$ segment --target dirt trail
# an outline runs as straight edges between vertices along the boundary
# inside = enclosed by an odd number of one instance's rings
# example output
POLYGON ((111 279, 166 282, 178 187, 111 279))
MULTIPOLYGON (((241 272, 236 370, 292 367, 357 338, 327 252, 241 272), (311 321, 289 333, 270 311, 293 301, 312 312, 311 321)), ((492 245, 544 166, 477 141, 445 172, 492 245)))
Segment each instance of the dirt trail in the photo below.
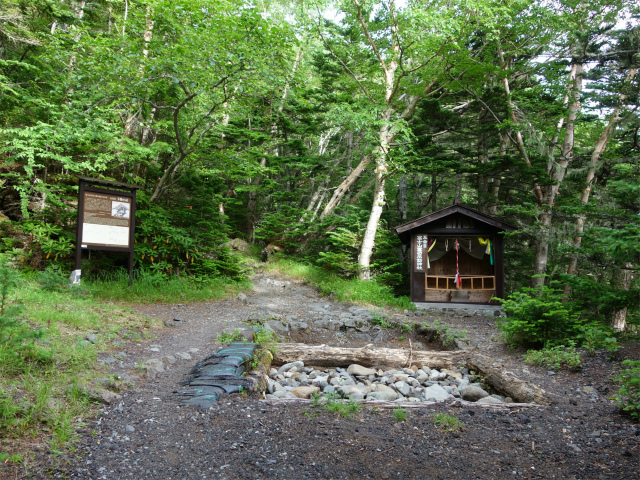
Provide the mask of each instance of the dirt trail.
POLYGON ((340 314, 351 306, 322 300, 312 288, 283 280, 256 276, 254 289, 244 301, 229 299, 217 302, 183 305, 147 305, 134 308, 141 314, 164 320, 181 319, 179 328, 162 328, 153 341, 124 343, 104 358, 110 371, 137 379, 134 386, 124 391, 120 400, 104 408, 99 418, 83 430, 76 451, 58 457, 44 456, 26 472, 31 478, 134 479, 364 479, 500 479, 504 478, 637 479, 640 465, 640 429, 619 414, 606 398, 610 390, 611 363, 602 355, 587 359, 583 372, 550 374, 545 370, 525 366, 518 354, 508 351, 496 338, 495 319, 480 317, 449 317, 443 319, 457 328, 465 328, 472 343, 509 369, 548 389, 555 403, 551 407, 515 410, 455 407, 443 403, 409 411, 406 422, 395 422, 392 410, 365 409, 347 419, 308 405, 273 405, 255 398, 228 397, 208 411, 184 406, 176 392, 179 383, 196 362, 221 347, 215 343, 217 335, 238 325, 250 315, 283 315, 292 320, 308 317, 319 307, 340 314), (176 361, 155 378, 138 378, 138 367, 143 359, 172 357, 176 361), (461 431, 446 434, 433 424, 433 415, 439 413, 453 415, 465 424, 461 431))

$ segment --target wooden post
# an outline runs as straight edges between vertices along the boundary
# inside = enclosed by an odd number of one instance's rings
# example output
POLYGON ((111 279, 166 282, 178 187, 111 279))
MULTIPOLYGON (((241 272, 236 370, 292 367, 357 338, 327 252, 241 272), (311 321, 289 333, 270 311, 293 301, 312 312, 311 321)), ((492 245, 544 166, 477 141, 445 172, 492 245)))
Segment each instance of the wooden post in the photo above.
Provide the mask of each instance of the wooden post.
POLYGON ((78 204, 77 231, 76 246, 76 250, 75 267, 74 276, 79 274, 81 277, 81 266, 82 244, 81 246, 82 238, 83 225, 84 207, 84 195, 85 181, 80 179, 79 183, 78 204))
POLYGON ((131 288, 133 281, 133 274, 134 256, 135 234, 135 230, 136 198, 137 190, 132 191, 133 195, 131 205, 130 219, 130 223, 129 258, 128 266, 129 276, 129 285, 131 288))
POLYGON ((496 297, 500 298, 504 298, 505 294, 504 275, 504 236, 498 232, 493 238, 495 253, 494 259, 495 277, 496 297))

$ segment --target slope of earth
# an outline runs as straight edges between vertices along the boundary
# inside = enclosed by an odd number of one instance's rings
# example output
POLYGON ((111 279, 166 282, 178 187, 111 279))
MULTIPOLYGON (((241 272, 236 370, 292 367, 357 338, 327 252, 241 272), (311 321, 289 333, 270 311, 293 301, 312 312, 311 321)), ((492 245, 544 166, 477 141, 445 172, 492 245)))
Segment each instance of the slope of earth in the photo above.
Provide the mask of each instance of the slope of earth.
MULTIPOLYGON (((408 418, 402 423, 395 420, 393 410, 364 408, 346 418, 305 403, 274 404, 255 398, 229 396, 207 411, 182 405, 176 389, 195 363, 220 348, 215 337, 238 326, 247 318, 279 316, 295 323, 319 314, 339 316, 353 306, 329 302, 307 286, 281 279, 255 277, 255 288, 244 300, 229 299, 213 303, 181 305, 148 305, 135 307, 141 314, 169 321, 179 317, 179 328, 163 328, 152 341, 120 344, 103 360, 112 374, 127 375, 135 384, 121 393, 121 398, 102 409, 99 416, 79 431, 80 439, 70 451, 55 456, 44 451, 20 471, 11 472, 11 478, 154 479, 397 479, 504 479, 508 478, 637 479, 640 465, 640 427, 619 414, 607 398, 615 388, 610 379, 614 366, 604 354, 584 358, 585 366, 579 373, 561 372, 552 375, 544 369, 524 365, 521 354, 505 348, 498 338, 495 319, 482 317, 442 317, 443 321, 459 329, 466 329, 469 343, 524 380, 536 383, 548 391, 553 405, 539 408, 500 409, 436 404, 407 410, 408 418), (433 423, 435 413, 453 416, 465 425, 459 430, 445 433, 433 423), (148 377, 139 376, 141 362, 149 358, 162 360, 163 371, 148 377)), ((363 340, 346 331, 324 340, 355 346, 363 340)), ((380 346, 403 346, 399 337, 389 334, 380 346)), ((434 320, 423 314, 420 319, 410 312, 407 321, 434 320)), ((630 357, 638 351, 627 348, 630 357)))

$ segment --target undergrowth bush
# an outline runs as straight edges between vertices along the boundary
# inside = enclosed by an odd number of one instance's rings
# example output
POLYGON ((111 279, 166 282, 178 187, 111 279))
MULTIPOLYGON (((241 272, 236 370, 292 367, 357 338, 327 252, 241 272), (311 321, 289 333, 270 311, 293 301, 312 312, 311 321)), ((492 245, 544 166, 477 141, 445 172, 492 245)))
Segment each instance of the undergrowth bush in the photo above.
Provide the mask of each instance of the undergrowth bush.
POLYGON ((616 405, 620 406, 623 412, 629 415, 636 420, 640 420, 640 361, 626 360, 622 362, 623 368, 620 372, 616 380, 620 387, 612 399, 616 405))
POLYGON ((534 288, 527 287, 511 295, 505 300, 501 300, 506 317, 497 323, 506 342, 513 346, 539 347, 561 343, 566 339, 571 339, 580 333, 583 323, 574 311, 572 304, 566 301, 566 297, 557 289, 544 285, 534 288))
POLYGON ((582 339, 582 347, 586 349, 590 355, 594 355, 597 349, 607 349, 613 355, 620 347, 611 329, 606 329, 608 330, 592 327, 585 330, 582 334, 578 335, 578 338, 582 339))
POLYGON ((539 350, 529 350, 525 356, 525 362, 531 364, 557 370, 564 367, 571 369, 578 369, 582 366, 580 354, 576 349, 575 342, 571 341, 567 342, 568 346, 560 345, 539 350))

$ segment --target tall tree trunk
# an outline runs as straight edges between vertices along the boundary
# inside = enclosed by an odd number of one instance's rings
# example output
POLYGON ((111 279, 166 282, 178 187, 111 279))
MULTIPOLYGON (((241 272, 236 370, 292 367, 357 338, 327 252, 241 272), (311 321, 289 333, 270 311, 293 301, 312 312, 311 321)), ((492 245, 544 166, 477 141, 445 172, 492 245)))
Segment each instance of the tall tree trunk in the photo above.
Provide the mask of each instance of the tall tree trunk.
MULTIPOLYGON (((496 173, 493 177, 493 181, 491 185, 491 198, 490 203, 487 209, 487 214, 494 216, 497 214, 497 209, 499 201, 499 196, 501 184, 501 173, 496 173)), ((499 152, 499 156, 502 157, 506 156, 508 141, 508 136, 504 134, 499 133, 500 143, 499 152)))
POLYGON ((554 207, 560 186, 563 181, 569 163, 572 158, 575 138, 575 125, 577 116, 581 106, 580 97, 582 91, 584 66, 581 54, 574 50, 576 60, 575 67, 571 70, 575 78, 570 78, 569 96, 570 100, 561 154, 550 173, 551 184, 544 187, 541 205, 542 212, 538 217, 538 222, 540 226, 540 232, 538 236, 534 260, 534 269, 531 283, 532 287, 544 285, 545 281, 543 276, 547 270, 554 207))
POLYGON ((435 212, 437 209, 437 192, 438 188, 437 183, 437 174, 433 172, 431 179, 431 194, 432 208, 432 212, 435 212))
MULTIPOLYGON (((626 262, 623 267, 617 273, 615 281, 616 285, 623 290, 628 291, 630 287, 632 276, 632 272, 633 264, 630 262, 626 262)), ((615 310, 612 315, 611 322, 611 326, 615 331, 620 332, 625 330, 626 326, 627 307, 625 307, 615 310)))
POLYGON ((380 130, 378 137, 380 146, 377 149, 376 157, 375 184, 373 203, 370 215, 364 235, 360 253, 358 258, 359 270, 359 278, 363 280, 370 280, 370 262, 375 242, 375 237, 380 218, 383 210, 385 193, 385 182, 388 168, 387 163, 387 156, 389 148, 390 139, 394 136, 390 131, 389 121, 393 112, 393 108, 389 108, 384 112, 383 119, 384 123, 380 130))
MULTIPOLYGON (((586 180, 586 184, 581 197, 581 204, 586 205, 589 201, 596 170, 605 149, 613 133, 616 124, 619 120, 623 102, 627 99, 627 94, 621 93, 619 100, 619 105, 615 108, 610 117, 609 122, 597 142, 591 156, 587 171, 586 180)), ((582 236, 586 219, 584 215, 578 215, 576 222, 576 231, 573 243, 575 250, 581 247, 582 236)), ((572 255, 567 271, 567 274, 573 275, 577 271, 578 253, 572 255)), ((628 71, 624 82, 627 83, 633 79, 637 72, 637 68, 633 68, 628 71)), ((565 293, 569 294, 570 288, 567 284, 565 287, 565 293)))
POLYGON ((399 180, 398 189, 398 208, 400 216, 400 220, 404 222, 407 218, 408 214, 408 194, 407 177, 406 175, 402 175, 399 180))

